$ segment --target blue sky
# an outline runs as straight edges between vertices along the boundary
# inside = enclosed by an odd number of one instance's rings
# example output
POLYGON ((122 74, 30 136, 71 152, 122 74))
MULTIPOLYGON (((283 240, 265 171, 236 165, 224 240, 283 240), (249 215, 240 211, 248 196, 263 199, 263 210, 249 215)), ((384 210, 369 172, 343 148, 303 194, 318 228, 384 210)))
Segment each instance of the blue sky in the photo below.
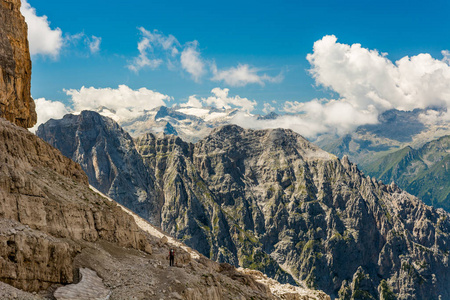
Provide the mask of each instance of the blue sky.
MULTIPOLYGON (((252 113, 262 113, 265 103, 269 103, 272 110, 283 111, 287 102, 298 103, 308 102, 316 98, 338 99, 350 97, 337 87, 334 81, 320 80, 320 74, 313 78, 308 70, 312 68, 311 62, 307 60, 307 55, 313 53, 313 44, 326 36, 335 35, 337 43, 350 46, 359 43, 363 49, 374 50, 394 64, 403 57, 427 53, 435 60, 443 61, 442 51, 450 48, 450 17, 450 5, 448 1, 349 1, 170 1, 86 1, 27 0, 37 16, 46 16, 51 30, 59 30, 61 41, 55 53, 33 53, 33 58, 32 97, 61 102, 70 107, 72 99, 66 90, 80 90, 82 86, 88 87, 117 89, 119 85, 125 85, 134 90, 144 88, 172 97, 168 104, 185 103, 190 96, 209 97, 213 88, 229 89, 229 95, 257 101, 252 113), (164 40, 172 36, 178 41, 174 46, 178 52, 175 56, 154 44, 145 52, 149 59, 160 60, 158 67, 145 66, 133 71, 130 67, 139 55, 138 45, 145 37, 140 28, 145 29, 152 37, 159 33, 164 40), (181 61, 182 51, 192 49, 191 73, 181 61), (233 78, 244 65, 251 71, 244 74, 245 80, 233 78), (89 47, 97 39, 99 43, 93 52, 89 47), (196 62, 203 66, 202 70, 196 69, 196 62)), ((324 69, 318 64, 313 67, 317 70, 324 69)), ((397 108, 403 105, 392 105, 397 108)))

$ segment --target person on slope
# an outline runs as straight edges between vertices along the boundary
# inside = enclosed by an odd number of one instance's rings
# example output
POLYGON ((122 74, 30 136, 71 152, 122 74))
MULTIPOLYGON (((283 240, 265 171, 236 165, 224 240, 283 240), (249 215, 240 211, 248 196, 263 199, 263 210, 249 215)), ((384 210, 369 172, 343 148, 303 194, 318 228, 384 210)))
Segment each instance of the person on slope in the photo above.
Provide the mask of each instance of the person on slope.
POLYGON ((169 256, 170 266, 174 266, 174 262, 175 252, 173 248, 172 247, 169 251, 169 256))

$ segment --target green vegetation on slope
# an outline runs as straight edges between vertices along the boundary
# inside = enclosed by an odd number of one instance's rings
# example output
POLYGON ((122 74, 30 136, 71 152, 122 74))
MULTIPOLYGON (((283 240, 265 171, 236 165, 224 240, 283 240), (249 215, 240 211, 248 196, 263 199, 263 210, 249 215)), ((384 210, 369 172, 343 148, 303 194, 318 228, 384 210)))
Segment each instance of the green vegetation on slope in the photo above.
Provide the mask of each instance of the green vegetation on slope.
POLYGON ((418 149, 413 149, 409 146, 389 154, 364 167, 364 171, 369 175, 377 178, 387 183, 394 181, 399 186, 422 200, 427 204, 443 208, 450 212, 450 136, 445 136, 430 142, 418 149))

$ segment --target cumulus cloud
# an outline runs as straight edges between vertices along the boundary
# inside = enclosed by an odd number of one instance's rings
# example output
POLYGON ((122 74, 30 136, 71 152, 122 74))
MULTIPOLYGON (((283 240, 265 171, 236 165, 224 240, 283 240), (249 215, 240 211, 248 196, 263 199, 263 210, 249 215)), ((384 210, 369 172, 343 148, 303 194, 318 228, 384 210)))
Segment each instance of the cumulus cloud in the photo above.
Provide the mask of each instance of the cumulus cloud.
POLYGON ((442 50, 441 53, 443 56, 443 61, 448 64, 450 64, 450 51, 446 50, 442 50))
POLYGON ((205 74, 205 64, 201 58, 198 49, 197 51, 198 43, 199 42, 195 41, 194 42, 188 43, 187 47, 182 51, 181 56, 181 62, 182 68, 188 72, 192 77, 195 81, 199 81, 200 77, 205 74))
POLYGON ((307 137, 312 138, 324 133, 345 134, 364 124, 374 124, 378 122, 378 115, 389 109, 410 110, 418 108, 424 109, 432 107, 443 108, 439 110, 428 110, 419 116, 421 121, 426 124, 448 123, 450 119, 450 52, 446 50, 442 51, 442 59, 436 59, 427 53, 404 57, 394 62, 388 59, 387 54, 364 48, 359 44, 350 45, 338 43, 336 36, 326 36, 314 43, 313 53, 307 55, 307 59, 311 65, 310 72, 317 85, 324 87, 338 94, 338 99, 315 99, 307 102, 289 101, 285 102, 283 110, 289 114, 279 117, 275 120, 258 120, 253 116, 246 114, 238 114, 233 122, 246 127, 259 128, 269 128, 280 127, 292 129, 307 137))
POLYGON ((327 88, 339 95, 339 99, 315 99, 307 102, 287 101, 284 105, 284 111, 291 115, 281 117, 274 121, 259 121, 242 115, 236 120, 249 124, 257 128, 279 124, 279 127, 290 128, 306 136, 311 138, 323 133, 344 134, 353 130, 360 125, 377 123, 379 114, 389 109, 410 110, 417 108, 439 107, 448 109, 440 112, 429 111, 421 115, 422 121, 428 123, 441 121, 448 122, 450 114, 450 80, 449 51, 442 51, 442 60, 435 59, 428 54, 420 54, 410 57, 404 57, 394 63, 388 59, 386 54, 364 48, 359 44, 350 45, 338 43, 336 36, 326 36, 314 43, 313 53, 307 55, 307 59, 311 65, 310 73, 315 80, 317 85, 327 88))
POLYGON ((179 52, 178 48, 180 45, 177 39, 172 35, 167 36, 155 30, 153 32, 149 31, 142 27, 138 27, 142 37, 138 44, 139 56, 134 58, 127 66, 131 71, 137 72, 144 68, 156 69, 163 63, 162 59, 157 56, 162 55, 168 60, 169 64, 172 64, 171 57, 175 57, 179 52))
POLYGON ((143 115, 145 110, 149 110, 162 105, 166 105, 166 101, 170 101, 171 97, 145 88, 134 90, 125 85, 119 85, 118 89, 108 88, 97 88, 91 87, 87 88, 83 86, 80 90, 73 89, 65 90, 66 94, 71 96, 74 109, 77 113, 83 110, 92 110, 97 111, 102 110, 104 114, 119 122, 125 121, 143 115))
POLYGON ((450 67, 448 63, 448 53, 443 51, 444 58, 441 60, 435 59, 428 54, 420 54, 410 57, 404 57, 394 63, 389 60, 385 54, 381 54, 376 50, 371 50, 364 48, 359 44, 349 45, 338 43, 336 36, 326 36, 314 43, 313 54, 308 54, 307 58, 311 65, 310 71, 317 84, 330 89, 337 93, 347 102, 359 110, 375 110, 379 112, 394 108, 401 110, 411 110, 415 108, 424 108, 432 106, 450 107, 450 67))
POLYGON ((239 86, 245 86, 249 84, 258 84, 264 86, 266 82, 279 83, 284 79, 281 73, 277 77, 272 77, 266 74, 258 74, 261 70, 257 68, 251 67, 247 64, 240 64, 236 67, 232 67, 228 69, 224 70, 218 70, 216 64, 212 64, 211 69, 213 74, 212 81, 222 81, 229 85, 234 87, 239 86))
POLYGON ((28 25, 28 36, 30 51, 30 55, 41 55, 48 56, 55 58, 59 55, 64 42, 61 29, 59 28, 52 29, 50 26, 50 22, 46 15, 38 16, 35 9, 25 0, 22 0, 21 13, 23 14, 28 25))
POLYGON ((275 107, 274 107, 269 103, 264 103, 264 106, 263 111, 266 115, 267 114, 271 112, 275 111, 275 107))
POLYGON ((252 101, 246 98, 242 98, 237 95, 233 97, 229 97, 229 89, 213 88, 211 93, 215 95, 205 98, 202 98, 202 102, 206 105, 215 107, 229 109, 235 107, 243 109, 245 111, 249 112, 253 111, 258 102, 252 101))
MULTIPOLYGON (((359 111, 348 103, 336 100, 319 99, 315 99, 306 103, 285 101, 284 111, 288 114, 278 116, 276 119, 264 120, 257 119, 257 116, 242 112, 237 114, 231 121, 233 123, 243 127, 256 129, 279 128, 290 129, 308 138, 314 138, 321 134, 326 133, 344 134, 362 124, 377 123, 377 115, 370 112, 359 111)), ((271 112, 268 108, 265 113, 271 112)), ((270 104, 264 106, 270 108, 270 104)))
POLYGON ((35 132, 40 124, 44 123, 51 119, 60 119, 71 111, 61 102, 47 100, 43 98, 33 100, 35 101, 37 117, 37 122, 35 126, 30 129, 31 132, 35 132))
POLYGON ((323 133, 335 133, 341 135, 353 130, 358 126, 366 124, 376 124, 378 115, 374 108, 363 110, 357 108, 350 103, 342 99, 340 100, 315 99, 306 103, 294 102, 286 102, 284 106, 284 111, 289 113, 300 114, 299 117, 308 122, 308 128, 311 129, 311 133, 302 133, 310 137, 323 133))
POLYGON ((189 96, 188 101, 188 102, 180 104, 180 107, 185 107, 202 108, 203 106, 202 101, 197 98, 196 95, 191 95, 193 96, 189 96))
POLYGON ((250 100, 247 98, 243 98, 238 95, 234 96, 229 96, 229 89, 226 88, 222 89, 217 87, 211 90, 212 96, 198 98, 194 95, 190 96, 187 103, 180 104, 180 107, 193 107, 197 108, 208 107, 213 107, 221 109, 225 109, 238 108, 246 112, 250 112, 254 110, 257 103, 255 100, 250 100))

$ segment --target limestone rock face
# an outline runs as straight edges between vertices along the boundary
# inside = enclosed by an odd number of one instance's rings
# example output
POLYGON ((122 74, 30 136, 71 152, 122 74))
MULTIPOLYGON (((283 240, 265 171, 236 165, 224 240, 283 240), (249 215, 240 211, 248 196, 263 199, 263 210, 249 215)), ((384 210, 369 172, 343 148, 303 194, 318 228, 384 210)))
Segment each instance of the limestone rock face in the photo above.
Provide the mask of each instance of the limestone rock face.
MULTIPOLYGON (((77 115, 67 115, 61 120, 51 120, 39 128, 36 134, 60 150, 66 156, 79 163, 88 175, 90 184, 103 193, 109 196, 146 219, 152 220, 152 216, 157 216, 154 205, 158 203, 158 195, 153 177, 135 148, 134 142, 130 136, 112 120, 90 111, 84 111, 77 115)), ((159 217, 154 222, 159 223, 159 217)))
POLYGON ((27 26, 24 18, 20 12, 21 0, 1 0, 0 5, 0 44, 0 116, 24 128, 30 128, 37 122, 37 116, 35 110, 35 104, 30 94, 31 80, 31 63, 28 43, 27 38, 27 26))
POLYGON ((64 282, 71 282, 73 279, 73 274, 72 261, 77 249, 67 242, 58 239, 41 232, 34 230, 15 221, 6 219, 0 218, 0 275, 5 282, 29 291, 35 291, 41 288, 46 288, 49 283, 64 282))

